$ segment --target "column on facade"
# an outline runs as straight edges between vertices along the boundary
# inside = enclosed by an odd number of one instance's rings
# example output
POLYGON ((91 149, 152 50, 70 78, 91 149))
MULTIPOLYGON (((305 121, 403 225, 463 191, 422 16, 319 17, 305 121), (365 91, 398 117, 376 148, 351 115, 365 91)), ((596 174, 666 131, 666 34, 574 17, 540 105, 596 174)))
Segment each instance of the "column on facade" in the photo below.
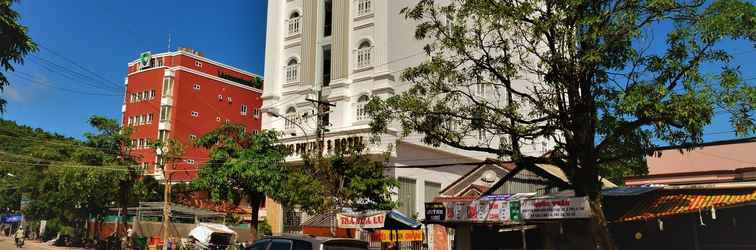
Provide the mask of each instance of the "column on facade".
POLYGON ((350 21, 349 19, 351 10, 349 5, 351 1, 333 1, 333 15, 332 60, 332 64, 331 68, 332 72, 331 77, 333 83, 339 79, 343 79, 347 77, 349 68, 348 62, 349 54, 349 31, 350 21))
POLYGON ((303 83, 314 85, 317 78, 316 69, 316 51, 318 50, 317 46, 318 26, 318 11, 319 1, 303 1, 303 23, 301 24, 302 30, 302 51, 301 74, 300 76, 303 83))

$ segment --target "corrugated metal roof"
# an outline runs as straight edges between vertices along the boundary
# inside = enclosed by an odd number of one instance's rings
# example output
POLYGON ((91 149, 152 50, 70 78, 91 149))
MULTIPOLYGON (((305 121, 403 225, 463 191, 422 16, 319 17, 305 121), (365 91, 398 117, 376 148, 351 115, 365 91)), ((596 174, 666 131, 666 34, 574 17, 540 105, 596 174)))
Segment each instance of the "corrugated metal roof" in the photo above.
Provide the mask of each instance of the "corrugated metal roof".
POLYGON ((684 192, 662 193, 637 204, 630 210, 618 219, 616 222, 622 222, 644 220, 660 217, 670 216, 710 209, 713 208, 721 208, 756 201, 756 190, 749 189, 744 191, 732 191, 728 193, 722 192, 709 193, 693 192, 688 191, 684 192))

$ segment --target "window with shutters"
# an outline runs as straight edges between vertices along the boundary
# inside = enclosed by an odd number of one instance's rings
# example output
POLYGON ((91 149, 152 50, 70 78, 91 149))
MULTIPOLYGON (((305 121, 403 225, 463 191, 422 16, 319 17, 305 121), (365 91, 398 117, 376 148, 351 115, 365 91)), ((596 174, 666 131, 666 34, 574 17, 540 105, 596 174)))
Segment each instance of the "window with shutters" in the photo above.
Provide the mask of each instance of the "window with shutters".
POLYGON ((434 198, 438 196, 440 192, 441 188, 441 184, 439 183, 430 182, 426 181, 425 184, 425 193, 424 202, 432 202, 434 198))
POLYGON ((372 0, 357 0, 357 16, 363 16, 372 13, 372 0))
POLYGON ((368 117, 365 107, 369 100, 369 97, 366 95, 362 95, 364 96, 360 96, 356 105, 356 120, 358 121, 362 121, 367 119, 368 117))
POLYGON ((398 178, 399 186, 399 211, 403 213, 408 216, 412 216, 416 210, 415 206, 416 198, 416 180, 412 179, 400 177, 398 178))
POLYGON ((290 83, 299 81, 298 80, 298 72, 299 64, 296 58, 291 58, 287 63, 286 67, 285 65, 286 81, 290 83))
POLYGON ((172 91, 173 79, 172 77, 164 77, 162 93, 162 97, 168 97, 172 95, 172 91))
POLYGON ((241 105, 241 110, 240 112, 242 116, 246 116, 248 111, 248 106, 244 104, 241 105))
POLYGON ((172 106, 164 105, 162 107, 161 105, 160 121, 163 122, 167 121, 170 119, 171 107, 172 106))
POLYGON ((293 36, 299 34, 300 34, 300 22, 301 18, 299 12, 294 12, 292 13, 287 21, 287 26, 288 36, 293 36))
POLYGON ((295 108, 294 107, 290 107, 287 111, 286 114, 285 125, 285 129, 292 129, 296 128, 296 122, 298 122, 297 117, 297 113, 295 108))

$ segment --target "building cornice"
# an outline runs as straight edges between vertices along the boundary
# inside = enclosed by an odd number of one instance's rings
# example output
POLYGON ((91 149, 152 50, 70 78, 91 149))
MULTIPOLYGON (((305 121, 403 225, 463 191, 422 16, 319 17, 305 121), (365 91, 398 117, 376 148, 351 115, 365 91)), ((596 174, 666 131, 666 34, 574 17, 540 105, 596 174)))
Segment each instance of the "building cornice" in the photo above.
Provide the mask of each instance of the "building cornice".
POLYGON ((248 90, 256 92, 262 94, 262 90, 245 85, 232 81, 216 76, 212 75, 199 71, 182 66, 176 66, 168 68, 170 70, 174 70, 183 71, 202 76, 214 80, 234 86, 242 88, 248 90))
MULTIPOLYGON (((171 56, 184 55, 192 58, 198 60, 216 65, 225 68, 236 71, 243 74, 254 77, 262 78, 264 77, 247 71, 225 64, 203 57, 188 52, 182 51, 175 51, 173 52, 165 52, 153 55, 151 56, 154 57, 171 56)), ((137 59, 127 63, 128 66, 132 66, 140 61, 137 59)), ((141 72, 140 70, 136 72, 141 72)))

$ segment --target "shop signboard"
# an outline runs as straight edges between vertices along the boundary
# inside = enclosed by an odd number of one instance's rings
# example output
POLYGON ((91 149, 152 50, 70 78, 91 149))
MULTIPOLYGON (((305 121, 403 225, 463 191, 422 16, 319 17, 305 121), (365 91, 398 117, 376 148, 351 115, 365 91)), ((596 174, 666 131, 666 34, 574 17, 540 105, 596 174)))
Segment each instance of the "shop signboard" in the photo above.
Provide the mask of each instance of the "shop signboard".
POLYGON ((348 228, 352 229, 361 228, 363 229, 368 228, 383 228, 386 216, 385 211, 380 213, 370 214, 337 214, 337 223, 338 228, 348 228))
POLYGON ((446 209, 443 203, 425 203, 425 220, 429 222, 440 222, 446 220, 446 209))
POLYGON ((460 221, 483 222, 515 222, 521 220, 520 211, 520 201, 505 201, 499 200, 489 201, 478 200, 470 202, 458 202, 446 203, 446 221, 460 221))
POLYGON ((522 201, 521 213, 523 219, 528 220, 553 219, 568 219, 589 218, 591 213, 587 197, 570 197, 568 198, 529 199, 522 201))
POLYGON ((423 231, 418 229, 416 230, 377 230, 371 233, 371 241, 390 242, 396 242, 423 241, 423 231))

